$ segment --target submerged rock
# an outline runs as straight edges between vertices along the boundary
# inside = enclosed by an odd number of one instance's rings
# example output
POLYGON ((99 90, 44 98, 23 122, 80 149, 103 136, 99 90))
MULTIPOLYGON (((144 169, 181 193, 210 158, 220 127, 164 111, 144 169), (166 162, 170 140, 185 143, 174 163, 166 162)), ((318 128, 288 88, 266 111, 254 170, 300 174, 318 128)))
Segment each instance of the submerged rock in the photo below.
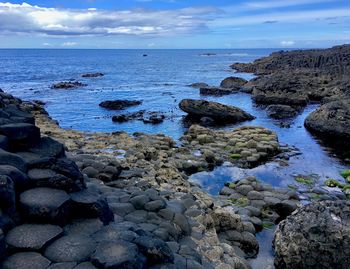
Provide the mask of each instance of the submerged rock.
POLYGON ((210 86, 206 83, 200 82, 196 83, 193 83, 187 86, 194 88, 199 88, 197 89, 208 87, 210 86))
POLYGON ((203 117, 209 117, 213 119, 218 122, 229 122, 233 123, 238 122, 255 119, 255 117, 244 111, 239 108, 222 104, 216 102, 212 102, 201 100, 185 99, 180 102, 179 106, 183 111, 188 113, 192 117, 199 119, 203 117))
POLYGON ((87 78, 93 78, 100 77, 104 76, 104 74, 99 72, 95 73, 87 73, 82 75, 82 77, 87 78))
POLYGON ((142 101, 126 100, 115 100, 113 101, 105 101, 100 103, 99 106, 107 109, 114 110, 122 110, 129 107, 134 106, 136 106, 142 104, 142 101))
POLYGON ((328 268, 339 269, 345 269, 349 268, 350 260, 350 202, 346 201, 324 201, 314 203, 303 207, 299 209, 285 220, 279 224, 274 240, 274 246, 276 254, 275 263, 276 268, 281 269, 324 269, 328 268))
POLYGON ((313 112, 306 118, 305 123, 306 128, 310 130, 330 138, 334 138, 339 139, 338 142, 342 142, 345 144, 349 144, 350 138, 350 99, 346 99, 344 100, 334 101, 321 106, 320 108, 313 112))
POLYGON ((67 82, 60 82, 52 85, 51 88, 54 89, 71 89, 75 88, 84 87, 88 85, 77 81, 69 81, 67 82))

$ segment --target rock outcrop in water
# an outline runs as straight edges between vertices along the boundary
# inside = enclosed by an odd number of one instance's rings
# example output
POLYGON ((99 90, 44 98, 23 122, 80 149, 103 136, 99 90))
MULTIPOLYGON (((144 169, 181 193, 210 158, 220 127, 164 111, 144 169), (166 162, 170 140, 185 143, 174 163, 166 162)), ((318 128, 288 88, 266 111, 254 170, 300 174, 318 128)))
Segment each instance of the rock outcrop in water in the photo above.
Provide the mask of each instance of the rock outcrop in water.
POLYGON ((216 102, 212 102, 201 100, 185 99, 180 102, 179 107, 191 117, 199 119, 203 117, 208 117, 214 119, 218 123, 234 123, 254 119, 255 117, 244 111, 236 107, 224 105, 216 102))
POLYGON ((104 74, 99 72, 95 73, 87 73, 82 75, 83 78, 93 78, 100 77, 104 76, 104 74))
POLYGON ((274 240, 274 246, 276 254, 275 265, 277 269, 345 269, 349 268, 350 260, 350 203, 347 201, 324 201, 310 204, 299 209, 280 224, 276 232, 274 240))
POLYGON ((72 89, 82 87, 84 87, 88 85, 77 81, 69 81, 67 82, 60 82, 52 85, 51 88, 54 89, 72 89))
POLYGON ((285 52, 284 51, 273 53, 269 56, 257 60, 252 63, 235 63, 231 67, 241 72, 247 72, 257 74, 257 78, 250 81, 256 90, 253 94, 253 98, 257 103, 273 104, 306 105, 309 100, 314 101, 323 101, 339 99, 350 95, 349 87, 350 61, 350 45, 345 45, 323 50, 301 50, 285 52))
POLYGON ((224 88, 238 91, 243 86, 247 83, 247 80, 243 79, 244 78, 234 77, 229 77, 225 79, 220 83, 220 87, 224 88))
POLYGON ((165 118, 165 115, 161 113, 155 112, 146 112, 145 110, 141 110, 141 111, 131 113, 116 115, 112 117, 112 121, 115 122, 121 122, 119 123, 135 120, 143 121, 145 123, 154 124, 158 124, 163 122, 165 118))
POLYGON ((305 121, 305 126, 310 130, 317 133, 322 135, 336 140, 341 141, 345 144, 350 145, 350 98, 348 99, 340 100, 327 103, 323 105, 318 109, 310 114, 305 121))
POLYGON ((114 100, 112 101, 104 101, 99 104, 99 106, 110 110, 122 110, 128 108, 128 107, 137 106, 143 103, 141 102, 143 101, 133 100, 114 100))

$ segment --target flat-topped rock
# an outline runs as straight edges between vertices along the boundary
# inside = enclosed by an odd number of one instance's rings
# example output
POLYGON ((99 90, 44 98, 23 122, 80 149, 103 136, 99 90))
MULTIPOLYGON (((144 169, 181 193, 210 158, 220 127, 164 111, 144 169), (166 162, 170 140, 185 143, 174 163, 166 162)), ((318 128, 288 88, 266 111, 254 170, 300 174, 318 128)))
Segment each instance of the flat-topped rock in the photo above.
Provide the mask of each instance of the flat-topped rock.
POLYGON ((68 235, 60 238, 47 247, 44 253, 45 257, 49 259, 54 262, 84 262, 89 260, 91 255, 94 251, 96 247, 95 242, 90 238, 86 236, 80 235, 68 235))
POLYGON ((61 235, 63 231, 59 226, 51 225, 47 224, 43 225, 37 224, 25 224, 16 227, 10 231, 6 236, 6 242, 9 246, 11 248, 26 250, 32 250, 37 251, 41 249, 45 246, 50 242, 61 235))
POLYGON ((138 247, 134 244, 126 241, 120 240, 112 242, 103 242, 99 244, 94 254, 92 255, 91 260, 94 265, 99 268, 111 269, 116 268, 122 268, 137 269, 146 268, 146 258, 139 252, 138 247))
POLYGON ((188 113, 189 115, 197 118, 208 117, 220 122, 239 122, 247 120, 251 120, 255 118, 248 113, 236 107, 226 105, 215 102, 211 102, 202 100, 185 99, 180 102, 179 106, 183 111, 188 113))
POLYGON ((66 221, 70 212, 69 213, 70 201, 70 197, 65 191, 56 189, 46 188, 35 188, 23 192, 20 196, 20 204, 23 211, 27 218, 37 221, 46 221, 56 223, 60 223, 66 221))
POLYGON ((206 95, 221 96, 231 94, 236 92, 239 90, 229 88, 217 87, 212 86, 208 86, 206 87, 201 87, 200 90, 200 94, 202 95, 206 95))
POLYGON ((36 252, 20 252, 8 257, 5 260, 0 267, 4 269, 27 269, 31 268, 40 269, 47 269, 51 262, 40 254, 36 252))
POLYGON ((115 100, 111 101, 105 101, 100 103, 99 106, 107 109, 114 110, 122 110, 129 107, 136 106, 142 104, 142 101, 134 100, 115 100))
POLYGON ((0 134, 2 134, 8 137, 10 146, 11 149, 15 149, 28 148, 28 146, 38 143, 40 139, 40 129, 36 126, 32 124, 26 123, 11 123, 13 124, 8 124, 0 126, 0 134))
POLYGON ((49 137, 42 137, 39 142, 35 145, 29 148, 29 151, 33 153, 37 154, 42 157, 54 157, 56 158, 65 157, 64 145, 55 140, 49 137))

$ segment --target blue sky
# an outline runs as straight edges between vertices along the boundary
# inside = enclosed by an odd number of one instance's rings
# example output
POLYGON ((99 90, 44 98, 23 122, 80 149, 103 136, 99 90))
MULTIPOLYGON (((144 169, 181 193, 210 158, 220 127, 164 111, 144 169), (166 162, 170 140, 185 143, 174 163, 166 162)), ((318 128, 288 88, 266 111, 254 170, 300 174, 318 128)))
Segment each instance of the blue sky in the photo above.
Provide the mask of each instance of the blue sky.
POLYGON ((235 1, 219 0, 215 1, 201 0, 58 0, 13 1, 5 2, 0 1, 0 47, 5 48, 163 48, 306 48, 327 47, 339 44, 350 43, 350 0, 241 0, 235 1))

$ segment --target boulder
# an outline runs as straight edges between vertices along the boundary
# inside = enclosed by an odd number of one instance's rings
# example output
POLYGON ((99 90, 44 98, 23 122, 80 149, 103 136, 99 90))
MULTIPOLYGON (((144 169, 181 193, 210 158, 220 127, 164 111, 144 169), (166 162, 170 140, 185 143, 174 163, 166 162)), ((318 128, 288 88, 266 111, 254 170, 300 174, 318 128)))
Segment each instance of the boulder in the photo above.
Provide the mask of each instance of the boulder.
POLYGON ((138 248, 135 244, 125 241, 121 240, 117 240, 112 242, 105 241, 99 244, 95 252, 91 258, 92 263, 98 268, 112 269, 116 268, 141 269, 146 268, 146 258, 139 252, 138 248))
POLYGON ((99 106, 110 110, 122 110, 128 108, 128 107, 137 106, 143 103, 141 102, 143 101, 125 100, 115 100, 113 101, 105 101, 100 103, 99 106))
POLYGON ((5 269, 27 269, 31 268, 40 269, 47 269, 51 262, 40 254, 36 252, 20 252, 6 258, 2 265, 0 263, 0 268, 5 269))
POLYGON ((68 81, 66 82, 60 82, 52 85, 51 88, 54 89, 71 89, 75 88, 84 87, 88 85, 77 81, 68 81))
POLYGON ((233 89, 237 91, 240 90, 241 87, 245 85, 248 81, 242 78, 236 77, 228 77, 221 82, 220 87, 224 88, 233 89))
POLYGON ((350 202, 346 201, 323 201, 321 202, 315 202, 299 209, 286 219, 280 223, 275 233, 274 242, 274 246, 276 254, 275 259, 275 265, 277 269, 324 269, 328 268, 339 269, 349 269, 350 259, 350 202))
POLYGON ((192 117, 199 119, 203 117, 209 117, 213 119, 218 122, 229 122, 234 123, 254 119, 255 117, 244 111, 239 108, 222 104, 216 102, 212 102, 201 100, 185 99, 180 102, 179 106, 183 111, 188 113, 192 117))
POLYGON ((53 263, 47 268, 50 269, 70 269, 77 268, 77 263, 75 262, 64 262, 60 263, 53 263))
POLYGON ((33 251, 38 251, 44 248, 48 244, 52 241, 59 237, 63 232, 62 228, 58 226, 46 224, 42 225, 38 224, 25 224, 16 227, 10 231, 6 236, 6 242, 11 249, 23 250, 28 251, 32 250, 33 251))
POLYGON ((323 105, 318 109, 310 114, 305 121, 305 125, 309 130, 324 136, 335 139, 339 139, 339 142, 344 142, 344 144, 349 144, 350 138, 350 99, 343 99, 345 100, 334 101, 323 105))
POLYGON ((70 197, 65 191, 56 189, 46 188, 35 188, 23 192, 20 196, 20 205, 24 214, 27 219, 36 221, 37 222, 42 222, 55 223, 61 224, 66 222, 69 220, 71 204, 70 197))
POLYGON ((267 107, 267 113, 269 117, 276 119, 282 119, 295 117, 297 115, 298 111, 292 107, 287 105, 271 105, 267 107))
POLYGON ((38 143, 40 140, 40 129, 34 125, 33 124, 25 123, 13 123, 11 124, 7 124, 0 126, 0 133, 8 137, 10 146, 11 149, 15 150, 20 149, 27 148, 32 145, 38 143))
POLYGON ((96 246, 94 241, 89 237, 82 235, 68 235, 62 237, 55 241, 47 247, 44 253, 45 257, 49 259, 54 262, 79 262, 77 263, 88 261, 90 257, 95 250, 96 246))

